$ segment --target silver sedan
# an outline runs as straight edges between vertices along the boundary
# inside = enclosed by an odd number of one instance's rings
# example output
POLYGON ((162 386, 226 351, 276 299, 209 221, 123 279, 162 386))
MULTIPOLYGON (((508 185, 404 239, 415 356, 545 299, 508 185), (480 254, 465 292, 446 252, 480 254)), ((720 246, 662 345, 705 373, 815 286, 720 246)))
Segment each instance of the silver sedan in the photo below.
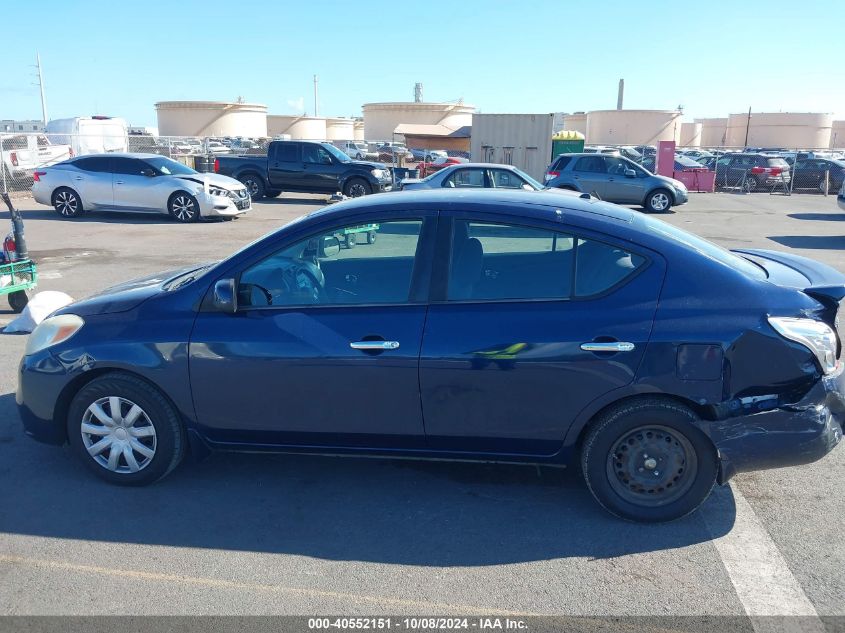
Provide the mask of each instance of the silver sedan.
POLYGON ((462 163, 445 167, 422 179, 403 179, 398 187, 403 190, 447 188, 477 188, 521 189, 537 191, 544 189, 544 186, 517 168, 511 165, 488 163, 462 163))
POLYGON ((243 214, 251 208, 251 199, 244 185, 233 178, 213 173, 200 173, 183 164, 163 156, 148 154, 111 153, 81 156, 35 172, 32 193, 37 202, 54 207, 61 216, 68 218, 77 217, 86 211, 101 210, 167 214, 181 222, 192 222, 204 217, 219 217, 230 218, 243 214))

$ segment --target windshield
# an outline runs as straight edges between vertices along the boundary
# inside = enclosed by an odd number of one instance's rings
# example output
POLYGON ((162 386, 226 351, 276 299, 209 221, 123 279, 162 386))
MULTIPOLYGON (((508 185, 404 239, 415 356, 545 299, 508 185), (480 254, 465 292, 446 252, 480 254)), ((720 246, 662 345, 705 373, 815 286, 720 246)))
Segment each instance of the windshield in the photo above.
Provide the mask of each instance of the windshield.
POLYGON ((332 145, 328 143, 322 143, 321 145, 338 160, 341 162, 351 162, 352 160, 348 155, 339 149, 332 145))
POLYGON ((514 168, 513 172, 514 171, 536 190, 546 189, 546 187, 518 168, 514 168))
POLYGON ((198 174, 198 172, 191 168, 183 164, 166 157, 158 157, 154 158, 145 159, 145 162, 153 167, 162 174, 167 175, 189 175, 198 174))
POLYGON ((658 219, 643 216, 647 226, 653 231, 673 239, 678 242, 682 243, 708 258, 744 273, 752 278, 767 279, 767 274, 764 269, 745 258, 735 254, 730 251, 707 240, 685 231, 658 219))

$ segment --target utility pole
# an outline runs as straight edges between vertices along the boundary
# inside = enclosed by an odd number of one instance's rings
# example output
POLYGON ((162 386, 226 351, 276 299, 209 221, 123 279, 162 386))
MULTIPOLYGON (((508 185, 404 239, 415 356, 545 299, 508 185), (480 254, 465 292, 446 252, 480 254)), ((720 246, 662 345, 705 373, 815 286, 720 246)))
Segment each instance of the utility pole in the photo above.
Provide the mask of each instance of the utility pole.
POLYGON ((314 88, 314 116, 318 118, 318 77, 316 74, 313 76, 314 88))
POLYGON ((48 118, 47 115, 47 110, 43 79, 40 60, 40 55, 36 52, 36 64, 38 76, 38 83, 40 91, 43 123, 46 127, 48 118))

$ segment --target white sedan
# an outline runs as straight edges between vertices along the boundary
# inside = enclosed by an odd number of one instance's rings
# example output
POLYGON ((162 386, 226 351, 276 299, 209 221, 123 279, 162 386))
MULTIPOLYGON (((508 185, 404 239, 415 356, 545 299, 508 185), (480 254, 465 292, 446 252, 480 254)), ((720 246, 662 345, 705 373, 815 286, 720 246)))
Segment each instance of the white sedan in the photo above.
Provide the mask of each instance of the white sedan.
POLYGON ((66 218, 77 217, 87 211, 101 210, 167 214, 180 222, 193 222, 205 217, 233 218, 251 209, 251 199, 244 185, 235 179, 218 174, 208 173, 202 174, 170 158, 153 154, 125 153, 108 153, 81 156, 34 172, 33 196, 37 202, 54 207, 58 214, 66 218))

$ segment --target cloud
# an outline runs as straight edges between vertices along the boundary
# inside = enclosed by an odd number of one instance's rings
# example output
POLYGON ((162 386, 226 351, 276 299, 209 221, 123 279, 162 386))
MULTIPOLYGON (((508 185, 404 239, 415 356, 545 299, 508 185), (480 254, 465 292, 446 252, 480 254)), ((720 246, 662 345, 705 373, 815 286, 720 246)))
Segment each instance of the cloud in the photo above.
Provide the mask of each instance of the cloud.
POLYGON ((287 100, 287 103, 290 109, 291 109, 297 113, 305 113, 304 97, 300 96, 298 99, 292 100, 291 99, 287 100))

